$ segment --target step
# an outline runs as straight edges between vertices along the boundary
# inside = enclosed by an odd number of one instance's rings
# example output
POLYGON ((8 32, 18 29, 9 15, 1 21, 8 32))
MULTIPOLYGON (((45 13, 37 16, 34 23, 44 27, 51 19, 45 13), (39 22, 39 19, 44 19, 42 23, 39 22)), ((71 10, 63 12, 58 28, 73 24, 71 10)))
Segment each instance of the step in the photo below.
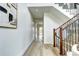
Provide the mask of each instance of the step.
POLYGON ((62 13, 67 17, 69 18, 69 19, 73 17, 75 15, 70 15, 70 13, 65 11, 67 10, 65 9, 64 9, 57 4, 55 4, 51 5, 62 13))
POLYGON ((79 52, 77 48, 78 46, 78 44, 74 44, 72 47, 72 55, 75 56, 79 56, 79 52))
POLYGON ((67 52, 67 56, 72 56, 72 52, 68 51, 67 52))
POLYGON ((53 48, 54 53, 58 56, 60 56, 60 50, 56 47, 53 48))

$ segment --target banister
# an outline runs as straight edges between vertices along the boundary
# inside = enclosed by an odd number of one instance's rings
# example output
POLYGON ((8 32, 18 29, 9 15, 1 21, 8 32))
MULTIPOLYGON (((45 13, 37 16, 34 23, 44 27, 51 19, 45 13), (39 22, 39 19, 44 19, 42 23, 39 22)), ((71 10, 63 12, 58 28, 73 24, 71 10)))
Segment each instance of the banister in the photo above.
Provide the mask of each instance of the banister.
POLYGON ((63 40, 62 42, 63 38, 62 33, 62 28, 60 28, 60 55, 63 55, 63 40))
POLYGON ((73 17, 67 21, 57 28, 55 30, 59 29, 61 27, 70 21, 74 18, 79 15, 79 13, 77 14, 73 17))
POLYGON ((54 39, 53 43, 53 47, 56 47, 56 33, 54 28, 53 30, 53 41, 54 39))
MULTIPOLYGON (((76 43, 76 35, 79 35, 79 31, 78 30, 76 30, 77 26, 78 26, 79 29, 79 19, 77 17, 79 17, 79 14, 76 14, 74 17, 67 21, 57 28, 57 29, 54 29, 54 32, 53 33, 54 33, 54 47, 58 47, 60 49, 60 55, 66 55, 67 52, 66 51, 71 51, 70 46, 66 44, 64 42, 68 41, 68 44, 70 44, 73 45, 73 41, 72 38, 73 38, 73 34, 71 38, 71 35, 68 35, 68 34, 72 34, 72 32, 71 31, 69 31, 71 29, 73 30, 74 28, 73 28, 73 25, 74 25, 75 29, 74 31, 75 32, 75 38, 74 39, 75 39, 75 43, 76 43), (76 21, 78 21, 78 24, 76 25, 76 21), (78 33, 76 33, 78 31, 78 33), (58 36, 57 34, 59 34, 58 36), (59 39, 59 41, 57 41, 59 39), (66 39, 65 41, 64 39, 66 39), (71 40, 71 42, 69 40, 71 40), (58 45, 60 46, 58 47, 58 45), (64 30, 66 30, 64 31, 64 30), (66 34, 64 35, 64 34, 66 34), (65 38, 65 37, 67 37, 65 38), (70 37, 69 37, 70 36, 70 37), (64 41, 63 40, 64 40, 64 41), (69 43, 70 42, 70 43, 69 43), (72 42, 72 43, 71 43, 72 42), (60 48, 59 47, 60 47, 60 48)), ((79 39, 79 36, 78 36, 79 39)))
POLYGON ((64 26, 63 30, 69 26, 70 25, 76 22, 78 19, 73 22, 69 24, 65 27, 64 26))

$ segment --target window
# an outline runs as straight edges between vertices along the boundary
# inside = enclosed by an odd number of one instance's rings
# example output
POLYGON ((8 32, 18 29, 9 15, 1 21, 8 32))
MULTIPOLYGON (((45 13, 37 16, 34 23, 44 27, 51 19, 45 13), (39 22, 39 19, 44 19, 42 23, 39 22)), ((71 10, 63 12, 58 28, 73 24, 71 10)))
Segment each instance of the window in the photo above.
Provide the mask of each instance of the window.
POLYGON ((13 15, 9 13, 9 22, 13 21, 13 15))
POLYGON ((5 12, 3 13, 7 13, 7 10, 1 6, 0 7, 0 11, 5 12))

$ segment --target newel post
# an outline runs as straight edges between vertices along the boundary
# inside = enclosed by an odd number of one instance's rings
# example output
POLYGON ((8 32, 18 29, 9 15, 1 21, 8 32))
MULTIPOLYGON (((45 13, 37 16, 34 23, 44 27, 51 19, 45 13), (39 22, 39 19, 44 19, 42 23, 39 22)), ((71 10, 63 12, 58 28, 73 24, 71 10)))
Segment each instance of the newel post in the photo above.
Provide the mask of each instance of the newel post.
POLYGON ((63 42, 62 39, 63 41, 62 29, 61 27, 60 29, 60 55, 63 55, 63 42))
POLYGON ((53 29, 53 47, 56 47, 56 36, 55 38, 56 34, 55 29, 53 29))

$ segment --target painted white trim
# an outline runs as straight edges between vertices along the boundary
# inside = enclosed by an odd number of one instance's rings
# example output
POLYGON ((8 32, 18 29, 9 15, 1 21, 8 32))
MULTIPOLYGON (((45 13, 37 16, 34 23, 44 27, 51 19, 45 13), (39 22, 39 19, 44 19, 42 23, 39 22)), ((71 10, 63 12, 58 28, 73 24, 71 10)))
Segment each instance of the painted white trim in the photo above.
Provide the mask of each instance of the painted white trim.
POLYGON ((23 56, 24 54, 27 50, 34 40, 32 40, 29 44, 28 42, 28 48, 27 46, 16 56, 23 56))

